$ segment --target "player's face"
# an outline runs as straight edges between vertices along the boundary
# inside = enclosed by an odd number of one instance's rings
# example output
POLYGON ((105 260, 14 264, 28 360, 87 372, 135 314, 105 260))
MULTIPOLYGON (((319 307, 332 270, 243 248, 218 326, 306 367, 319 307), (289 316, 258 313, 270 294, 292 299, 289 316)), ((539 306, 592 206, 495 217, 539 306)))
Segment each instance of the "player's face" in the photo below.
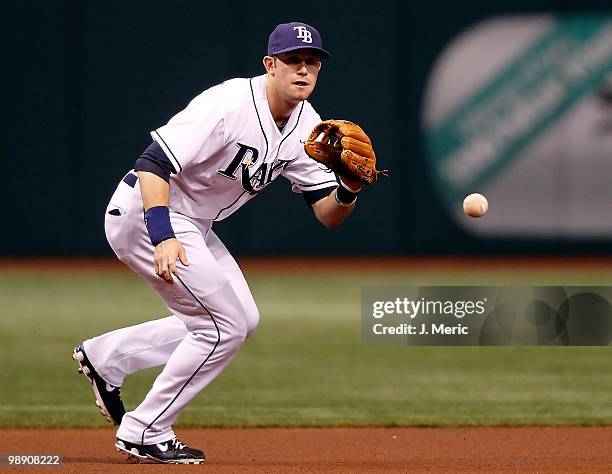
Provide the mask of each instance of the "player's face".
POLYGON ((299 101, 306 100, 312 93, 315 87, 319 71, 321 67, 321 61, 319 55, 308 50, 297 50, 277 55, 275 59, 273 69, 274 79, 279 93, 292 101, 299 101))

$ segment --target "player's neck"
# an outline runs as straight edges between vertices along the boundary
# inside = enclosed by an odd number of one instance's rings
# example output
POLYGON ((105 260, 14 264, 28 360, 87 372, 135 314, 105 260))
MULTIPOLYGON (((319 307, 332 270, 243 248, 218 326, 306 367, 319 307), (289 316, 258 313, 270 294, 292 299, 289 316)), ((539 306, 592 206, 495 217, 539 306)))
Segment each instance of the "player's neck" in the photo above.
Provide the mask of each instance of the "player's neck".
POLYGON ((271 114, 277 126, 281 127, 285 124, 292 113, 295 109, 299 102, 289 102, 283 99, 268 82, 268 86, 266 89, 267 100, 271 114))

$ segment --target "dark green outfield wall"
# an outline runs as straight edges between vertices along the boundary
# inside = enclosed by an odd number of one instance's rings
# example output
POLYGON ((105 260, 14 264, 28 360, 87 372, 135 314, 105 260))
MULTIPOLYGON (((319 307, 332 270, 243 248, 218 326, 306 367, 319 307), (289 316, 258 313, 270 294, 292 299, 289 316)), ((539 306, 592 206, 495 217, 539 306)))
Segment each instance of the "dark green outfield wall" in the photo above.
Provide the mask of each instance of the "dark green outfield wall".
POLYGON ((233 253, 244 255, 303 254, 396 254, 431 253, 599 252, 612 250, 606 242, 544 242, 477 240, 456 227, 444 213, 431 186, 422 155, 418 122, 422 88, 435 56, 452 36, 476 21, 501 13, 564 12, 586 6, 584 1, 500 1, 472 7, 478 2, 329 1, 309 2, 238 1, 234 2, 181 1, 55 1, 3 1, 3 119, 2 161, 5 171, 5 203, 0 245, 1 255, 58 255, 109 254, 103 231, 103 210, 118 180, 150 142, 148 131, 164 123, 200 91, 229 77, 259 75, 269 32, 279 22, 300 20, 317 26, 334 58, 325 64, 312 102, 323 117, 347 118, 362 124, 373 138, 381 164, 390 169, 393 177, 365 191, 357 210, 345 225, 330 232, 317 224, 302 200, 291 194, 287 181, 281 180, 216 229, 233 253))

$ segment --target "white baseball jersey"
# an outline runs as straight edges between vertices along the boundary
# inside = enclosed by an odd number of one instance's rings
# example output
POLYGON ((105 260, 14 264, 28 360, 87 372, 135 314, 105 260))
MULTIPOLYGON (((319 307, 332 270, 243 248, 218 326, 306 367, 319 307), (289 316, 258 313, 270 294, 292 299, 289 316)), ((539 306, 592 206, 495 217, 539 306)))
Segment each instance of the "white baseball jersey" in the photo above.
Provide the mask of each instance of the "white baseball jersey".
POLYGON ((225 219, 281 175, 290 180, 295 192, 317 191, 337 185, 335 175, 305 155, 302 142, 321 118, 306 100, 298 105, 280 132, 270 113, 266 95, 266 75, 250 79, 233 79, 203 92, 164 126, 151 133, 177 171, 170 179, 170 220, 177 238, 185 249, 189 262, 187 267, 178 262, 179 274, 172 285, 161 280, 154 272, 154 248, 150 241, 143 217, 143 203, 135 175, 130 173, 119 184, 107 208, 105 223, 107 239, 118 257, 150 284, 166 304, 172 316, 112 331, 83 342, 89 360, 107 383, 119 387, 130 373, 162 364, 166 365, 142 403, 124 415, 117 433, 118 438, 136 444, 164 443, 175 436, 171 426, 182 409, 228 365, 245 339, 254 332, 259 320, 259 313, 247 283, 238 265, 212 229, 213 221, 225 219))
POLYGON ((281 132, 272 117, 266 95, 266 74, 250 79, 233 79, 208 89, 191 101, 187 108, 177 114, 166 125, 150 133, 167 155, 177 172, 170 179, 170 208, 186 216, 217 221, 229 216, 281 175, 290 180, 294 192, 312 191, 336 185, 335 175, 307 156, 301 143, 321 119, 308 101, 304 101, 296 107, 281 132))

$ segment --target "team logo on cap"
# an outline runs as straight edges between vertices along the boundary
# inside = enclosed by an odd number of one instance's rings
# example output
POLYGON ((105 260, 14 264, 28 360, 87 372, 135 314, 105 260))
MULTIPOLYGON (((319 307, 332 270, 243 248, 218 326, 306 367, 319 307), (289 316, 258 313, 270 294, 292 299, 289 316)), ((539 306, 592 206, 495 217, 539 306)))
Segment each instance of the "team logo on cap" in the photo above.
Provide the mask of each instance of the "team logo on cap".
POLYGON ((306 27, 302 26, 298 26, 293 28, 294 32, 296 30, 298 31, 297 38, 297 39, 301 39, 303 43, 312 43, 312 34, 306 27))

